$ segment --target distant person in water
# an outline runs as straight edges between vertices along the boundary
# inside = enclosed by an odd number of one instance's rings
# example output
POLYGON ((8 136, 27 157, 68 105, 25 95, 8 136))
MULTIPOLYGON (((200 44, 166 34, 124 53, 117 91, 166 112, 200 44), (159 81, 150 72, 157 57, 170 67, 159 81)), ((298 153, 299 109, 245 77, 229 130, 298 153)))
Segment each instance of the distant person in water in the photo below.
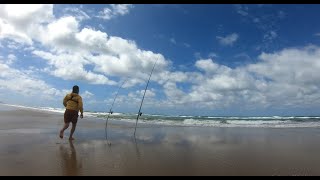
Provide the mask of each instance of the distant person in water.
POLYGON ((69 138, 69 140, 74 140, 73 135, 75 131, 77 123, 78 118, 79 114, 78 116, 79 110, 81 113, 80 118, 83 118, 83 103, 82 98, 79 94, 79 88, 76 84, 73 88, 72 93, 68 94, 67 94, 63 100, 63 104, 66 108, 64 115, 64 126, 60 131, 59 135, 62 140, 64 133, 64 131, 69 127, 70 121, 72 124, 72 126, 69 138))

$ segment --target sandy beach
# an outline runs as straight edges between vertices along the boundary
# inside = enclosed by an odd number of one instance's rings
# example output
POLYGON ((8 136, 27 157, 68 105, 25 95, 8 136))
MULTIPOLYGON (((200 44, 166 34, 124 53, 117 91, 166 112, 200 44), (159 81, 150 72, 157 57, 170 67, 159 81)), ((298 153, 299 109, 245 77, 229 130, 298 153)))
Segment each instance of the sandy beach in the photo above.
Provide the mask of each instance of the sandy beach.
POLYGON ((133 137, 134 124, 109 120, 108 141, 105 135, 105 121, 88 117, 79 120, 75 135, 76 140, 72 142, 68 141, 69 129, 65 132, 65 136, 62 141, 58 136, 58 132, 63 124, 63 114, 10 107, 0 105, 0 175, 30 175, 34 176, 41 175, 117 175, 221 175, 229 175, 233 176, 244 175, 296 175, 300 176, 307 175, 320 175, 320 128, 240 128, 236 127, 230 128, 208 127, 176 127, 145 125, 138 125, 136 137, 133 137))

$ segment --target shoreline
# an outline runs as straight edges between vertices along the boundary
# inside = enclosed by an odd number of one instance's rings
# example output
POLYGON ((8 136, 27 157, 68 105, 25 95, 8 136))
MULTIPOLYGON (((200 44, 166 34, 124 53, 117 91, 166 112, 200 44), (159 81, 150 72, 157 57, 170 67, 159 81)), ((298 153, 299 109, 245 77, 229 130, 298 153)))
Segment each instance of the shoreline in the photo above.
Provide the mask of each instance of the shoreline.
POLYGON ((230 128, 222 127, 188 127, 152 125, 138 125, 136 137, 133 136, 134 124, 109 120, 108 129, 108 142, 105 136, 105 121, 89 117, 90 118, 79 119, 75 135, 76 140, 70 143, 67 139, 71 128, 65 131, 64 140, 58 139, 58 132, 63 124, 63 114, 41 112, 30 110, 1 109, 0 114, 0 171, 0 175, 233 175, 316 175, 320 175, 320 158, 318 154, 320 150, 320 128, 244 128, 234 127, 230 128))
MULTIPOLYGON (((259 117, 253 116, 244 116, 240 117, 234 116, 190 116, 166 116, 145 114, 144 116, 139 119, 139 126, 157 126, 162 127, 164 126, 169 127, 173 126, 182 127, 217 127, 221 128, 225 127, 227 128, 231 127, 248 128, 320 128, 320 116, 263 116, 259 117)), ((16 105, 4 104, 0 104, 0 112, 2 106, 5 109, 18 109, 49 113, 64 114, 64 109, 57 108, 43 107, 28 107, 16 105)), ((110 116, 109 120, 117 123, 128 124, 135 124, 136 120, 136 114, 120 113, 115 113, 110 116)), ((89 112, 85 111, 84 114, 86 118, 91 118, 97 120, 104 121, 108 118, 108 113, 102 112, 99 113, 95 112, 89 112)))

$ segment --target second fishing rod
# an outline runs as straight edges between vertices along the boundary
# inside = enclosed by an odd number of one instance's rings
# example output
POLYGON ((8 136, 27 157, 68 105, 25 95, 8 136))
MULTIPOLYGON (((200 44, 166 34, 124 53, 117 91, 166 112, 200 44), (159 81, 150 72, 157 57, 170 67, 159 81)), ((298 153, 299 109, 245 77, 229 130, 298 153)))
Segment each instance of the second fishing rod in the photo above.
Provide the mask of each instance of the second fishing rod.
POLYGON ((150 80, 153 72, 155 68, 156 62, 157 64, 158 59, 157 59, 154 64, 148 80, 146 85, 142 100, 140 106, 137 116, 136 121, 134 133, 134 137, 135 135, 138 121, 139 118, 142 114, 141 110, 145 96, 150 80))
MULTIPOLYGON (((123 83, 119 86, 114 99, 113 100, 110 110, 109 110, 106 122, 105 130, 106 138, 107 142, 108 140, 107 132, 108 122, 109 118, 112 113, 113 115, 113 111, 112 110, 117 97, 120 89, 121 89, 128 79, 129 78, 126 78, 123 83)), ((107 143, 110 145, 110 142, 107 143)))

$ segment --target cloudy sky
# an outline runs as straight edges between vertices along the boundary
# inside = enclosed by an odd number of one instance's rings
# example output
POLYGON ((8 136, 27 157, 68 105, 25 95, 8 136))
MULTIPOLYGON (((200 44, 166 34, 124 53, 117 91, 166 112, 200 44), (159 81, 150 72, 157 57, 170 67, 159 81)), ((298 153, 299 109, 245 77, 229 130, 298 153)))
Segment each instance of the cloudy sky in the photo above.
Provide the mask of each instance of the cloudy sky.
POLYGON ((113 111, 137 113, 145 87, 154 63, 157 61, 144 102, 142 112, 146 113, 179 115, 320 115, 320 22, 320 5, 243 5, 228 4, 196 5, 144 5, 140 4, 84 5, 48 5, 7 5, 1 4, 0 12, 0 101, 5 103, 34 106, 63 108, 62 100, 75 84, 80 85, 80 93, 84 100, 84 109, 90 111, 108 111, 119 86, 126 80, 123 88, 119 90, 119 95, 113 111))

